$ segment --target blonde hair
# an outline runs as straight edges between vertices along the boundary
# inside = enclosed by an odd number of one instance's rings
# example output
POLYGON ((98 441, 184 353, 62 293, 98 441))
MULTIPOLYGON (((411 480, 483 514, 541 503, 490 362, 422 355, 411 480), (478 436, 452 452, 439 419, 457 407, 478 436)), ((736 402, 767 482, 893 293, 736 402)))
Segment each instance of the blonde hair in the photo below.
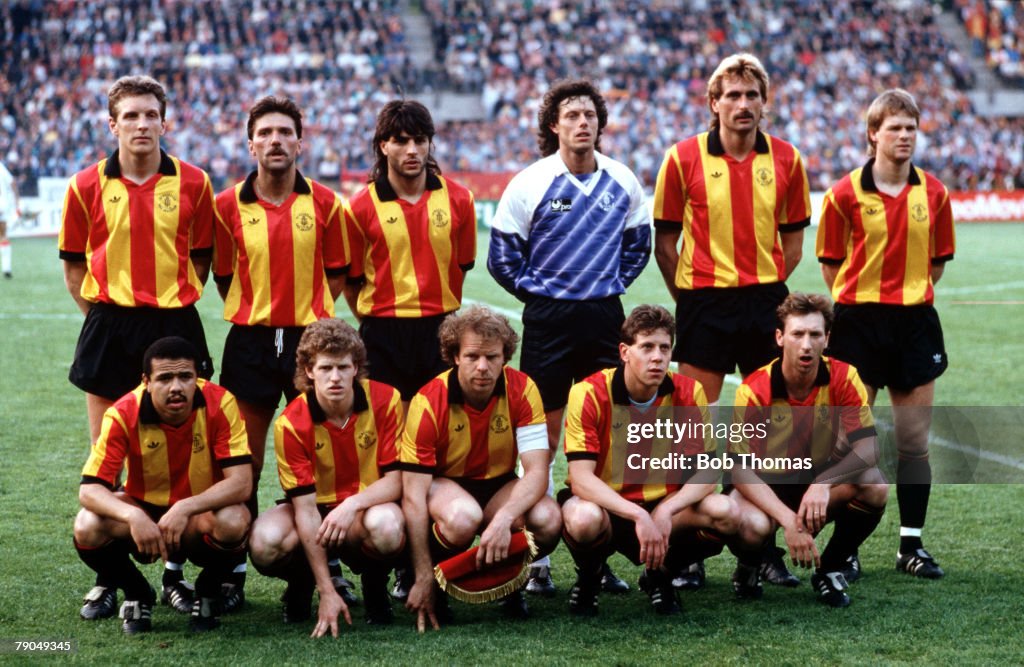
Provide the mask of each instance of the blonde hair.
POLYGON ((761 61, 755 56, 749 53, 738 53, 725 57, 712 74, 707 83, 707 103, 712 115, 710 123, 711 129, 716 129, 719 125, 718 115, 713 110, 712 103, 720 98, 723 92, 725 77, 733 77, 758 83, 762 98, 767 102, 769 87, 769 77, 761 61))

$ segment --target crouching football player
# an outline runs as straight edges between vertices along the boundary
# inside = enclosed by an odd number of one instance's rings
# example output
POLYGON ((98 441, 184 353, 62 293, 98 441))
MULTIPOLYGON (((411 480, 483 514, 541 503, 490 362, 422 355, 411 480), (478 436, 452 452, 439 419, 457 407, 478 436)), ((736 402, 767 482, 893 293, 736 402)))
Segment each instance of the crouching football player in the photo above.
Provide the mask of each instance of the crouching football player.
MULTIPOLYGON (((833 318, 831 302, 826 296, 791 293, 777 309, 779 326, 775 334, 781 357, 746 377, 736 394, 737 417, 749 425, 766 424, 765 437, 753 437, 730 448, 737 462, 732 473, 734 499, 738 502, 746 524, 769 541, 781 526, 792 561, 803 567, 816 567, 810 582, 821 601, 833 607, 846 607, 850 602, 846 586, 861 575, 857 550, 879 524, 888 498, 888 486, 877 468, 877 438, 867 394, 854 366, 823 356, 833 318), (819 554, 813 538, 831 520, 837 525, 823 553, 819 554)), ((739 598, 760 598, 762 591, 758 575, 761 555, 755 551, 739 555, 739 563, 733 577, 734 590, 739 598)))
POLYGON ((253 563, 263 574, 284 579, 289 583, 283 597, 285 623, 308 621, 314 589, 319 592, 317 621, 311 636, 338 635, 339 614, 351 625, 351 615, 338 589, 340 577, 331 577, 327 559, 340 558, 355 572, 361 574, 367 624, 390 624, 394 618, 387 592, 388 574, 404 544, 404 521, 398 502, 401 494, 401 474, 397 467, 396 439, 403 423, 400 394, 391 386, 366 379, 366 349, 354 328, 340 320, 329 317, 310 324, 301 336, 296 354, 296 388, 302 393, 287 406, 274 427, 279 479, 288 500, 260 515, 253 527, 250 550, 253 563))
MULTIPOLYGON (((645 305, 636 307, 622 324, 619 349, 622 366, 597 372, 571 388, 567 410, 565 446, 570 486, 559 493, 564 523, 563 537, 577 566, 577 580, 570 593, 569 611, 576 615, 596 615, 601 579, 601 568, 606 558, 616 551, 646 568, 639 582, 658 614, 677 614, 681 609, 669 574, 720 552, 724 543, 742 539, 738 507, 728 496, 716 493, 716 475, 698 471, 692 457, 686 467, 664 474, 630 476, 626 469, 644 468, 636 461, 648 444, 623 440, 635 426, 653 427, 666 413, 678 427, 705 425, 708 419, 707 404, 702 386, 689 377, 669 372, 675 323, 670 313, 662 307, 645 305)), ((715 451, 714 439, 703 428, 682 440, 682 453, 689 457, 715 451)))
POLYGON ((74 543, 81 559, 112 587, 96 586, 86 599, 103 607, 116 607, 116 589, 124 590, 125 600, 120 610, 125 634, 150 631, 155 592, 129 556, 147 564, 160 558, 180 563, 186 557, 203 568, 196 581, 189 628, 195 632, 217 628, 221 589, 239 555, 243 553, 251 516, 243 504, 252 489, 251 456, 244 427, 234 397, 222 387, 198 378, 196 348, 184 338, 168 337, 157 340, 145 351, 142 384, 113 404, 104 414, 101 431, 83 471, 79 498, 82 507, 74 523, 74 543), (115 491, 122 468, 126 467, 124 491, 115 491))

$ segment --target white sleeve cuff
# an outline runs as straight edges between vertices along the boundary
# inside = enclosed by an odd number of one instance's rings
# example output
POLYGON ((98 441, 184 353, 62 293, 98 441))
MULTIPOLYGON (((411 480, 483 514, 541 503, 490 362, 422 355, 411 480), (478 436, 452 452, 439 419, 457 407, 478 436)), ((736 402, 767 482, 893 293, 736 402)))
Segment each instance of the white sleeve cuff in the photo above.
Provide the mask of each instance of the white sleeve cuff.
POLYGON ((534 424, 517 428, 516 432, 517 446, 519 454, 531 451, 544 450, 548 450, 548 446, 547 428, 546 424, 534 424))

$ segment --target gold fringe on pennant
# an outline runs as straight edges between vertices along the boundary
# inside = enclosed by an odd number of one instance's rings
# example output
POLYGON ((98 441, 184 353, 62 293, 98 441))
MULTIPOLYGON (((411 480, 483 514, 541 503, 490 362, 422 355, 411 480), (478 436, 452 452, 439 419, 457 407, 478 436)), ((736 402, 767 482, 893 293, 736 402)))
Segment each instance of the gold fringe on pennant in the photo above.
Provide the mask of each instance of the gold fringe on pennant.
POLYGON ((527 541, 527 549, 523 555, 523 567, 515 578, 497 587, 481 591, 467 591, 453 582, 449 582, 439 565, 434 567, 434 576, 441 589, 449 595, 459 601, 471 604, 481 604, 498 600, 516 591, 524 585, 529 576, 529 565, 537 558, 538 550, 531 532, 524 529, 523 533, 527 541))

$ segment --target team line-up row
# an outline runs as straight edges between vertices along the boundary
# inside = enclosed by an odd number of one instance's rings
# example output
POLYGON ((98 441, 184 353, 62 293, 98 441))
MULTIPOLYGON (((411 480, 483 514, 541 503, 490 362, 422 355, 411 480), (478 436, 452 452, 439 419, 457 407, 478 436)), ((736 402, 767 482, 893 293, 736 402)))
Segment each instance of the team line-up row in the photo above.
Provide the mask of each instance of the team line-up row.
MULTIPOLYGON (((707 82, 711 130, 669 147, 655 187, 653 248, 677 312, 643 306, 626 319, 620 298, 651 256, 651 221, 637 177, 598 150, 608 114, 601 94, 586 80, 552 84, 538 115, 539 160, 512 179, 495 212, 487 264, 497 283, 524 302, 520 370, 507 368, 517 339, 505 321, 485 310, 460 311, 463 277, 475 262, 476 223, 471 192, 442 175, 431 154, 433 122, 419 102, 397 99, 380 110, 373 143, 376 160, 367 187, 347 202, 298 171, 303 115, 293 101, 268 96, 251 107, 247 130, 256 168, 244 181, 214 197, 206 173, 160 150, 167 99, 161 85, 148 77, 122 77, 109 90, 110 128, 119 145, 113 155, 73 176, 64 205, 60 247, 68 289, 86 317, 68 378, 86 393, 93 452, 83 478, 75 544, 98 578, 81 612, 86 619, 114 615, 117 588, 125 589, 125 630, 148 629, 154 595, 143 577, 129 577, 129 551, 165 557, 163 597, 203 630, 244 598, 245 548, 268 435, 282 393, 290 403, 275 427, 280 479, 290 501, 258 516, 248 539, 253 563, 289 580, 286 617, 300 619, 316 586, 322 603, 314 636, 336 630, 340 609, 329 580, 344 581, 332 552, 348 560, 363 576, 368 618, 391 618, 385 582, 399 552, 400 588, 422 626, 441 610, 430 565, 466 548, 481 529, 480 566, 506 558, 514 527, 532 526, 534 548, 548 552, 563 533, 580 571, 569 605, 577 614, 596 610, 596 590, 626 587, 603 563, 613 547, 647 565, 641 583, 659 612, 676 609, 675 588, 703 585, 703 557, 728 544, 740 558, 733 584, 739 596, 759 595, 760 581, 793 582, 773 542, 778 525, 795 561, 817 566, 812 582, 821 599, 838 607, 848 603, 845 580, 860 571, 855 549, 878 523, 888 486, 869 475, 874 435, 868 406, 885 386, 894 406, 928 406, 947 362, 932 291, 954 249, 953 221, 946 188, 911 163, 920 113, 911 95, 895 88, 880 95, 867 111, 868 162, 828 190, 818 231, 817 254, 833 298, 788 294, 784 281, 799 261, 810 210, 806 174, 797 148, 758 129, 770 86, 762 64, 748 53, 725 58, 707 82), (601 455, 602 400, 643 415, 654 405, 717 405, 724 377, 738 366, 747 384, 760 381, 751 406, 853 406, 827 435, 795 418, 787 436, 761 438, 770 456, 811 456, 816 471, 799 492, 763 493, 765 483, 713 492, 714 483, 656 484, 612 479, 624 466, 601 455), (211 271, 232 326, 225 343, 218 386, 207 382, 214 370, 195 304, 211 271), (331 340, 355 336, 333 318, 335 300, 343 294, 359 321, 358 346, 347 345, 318 376, 318 351, 302 359, 303 340, 325 323, 331 340), (377 399, 392 406, 392 458, 362 459, 364 449, 382 456, 389 437, 363 430, 347 449, 331 439, 354 430, 377 399), (546 471, 563 433, 570 466, 569 492, 559 512, 546 471), (309 434, 286 455, 288 413, 302 404, 309 434), (239 420, 224 444, 203 441, 208 433, 236 400, 239 420), (192 592, 182 579, 180 545, 187 532, 191 558, 205 567, 192 592), (837 519, 837 534, 819 560, 812 539, 826 517, 837 519), (669 548, 680 526, 690 541, 669 548), (525 473, 517 482, 512 472, 518 455, 525 473), (332 473, 319 479, 313 473, 329 462, 332 473), (151 344, 172 347, 153 357, 151 344), (187 477, 166 478, 179 465, 187 477)), ((901 533, 896 567, 916 576, 943 576, 921 541, 930 485, 927 410, 896 412, 901 533)), ((530 566, 528 592, 553 593, 547 560, 530 566)), ((525 600, 510 581, 504 604, 513 614, 525 614, 525 600)))

